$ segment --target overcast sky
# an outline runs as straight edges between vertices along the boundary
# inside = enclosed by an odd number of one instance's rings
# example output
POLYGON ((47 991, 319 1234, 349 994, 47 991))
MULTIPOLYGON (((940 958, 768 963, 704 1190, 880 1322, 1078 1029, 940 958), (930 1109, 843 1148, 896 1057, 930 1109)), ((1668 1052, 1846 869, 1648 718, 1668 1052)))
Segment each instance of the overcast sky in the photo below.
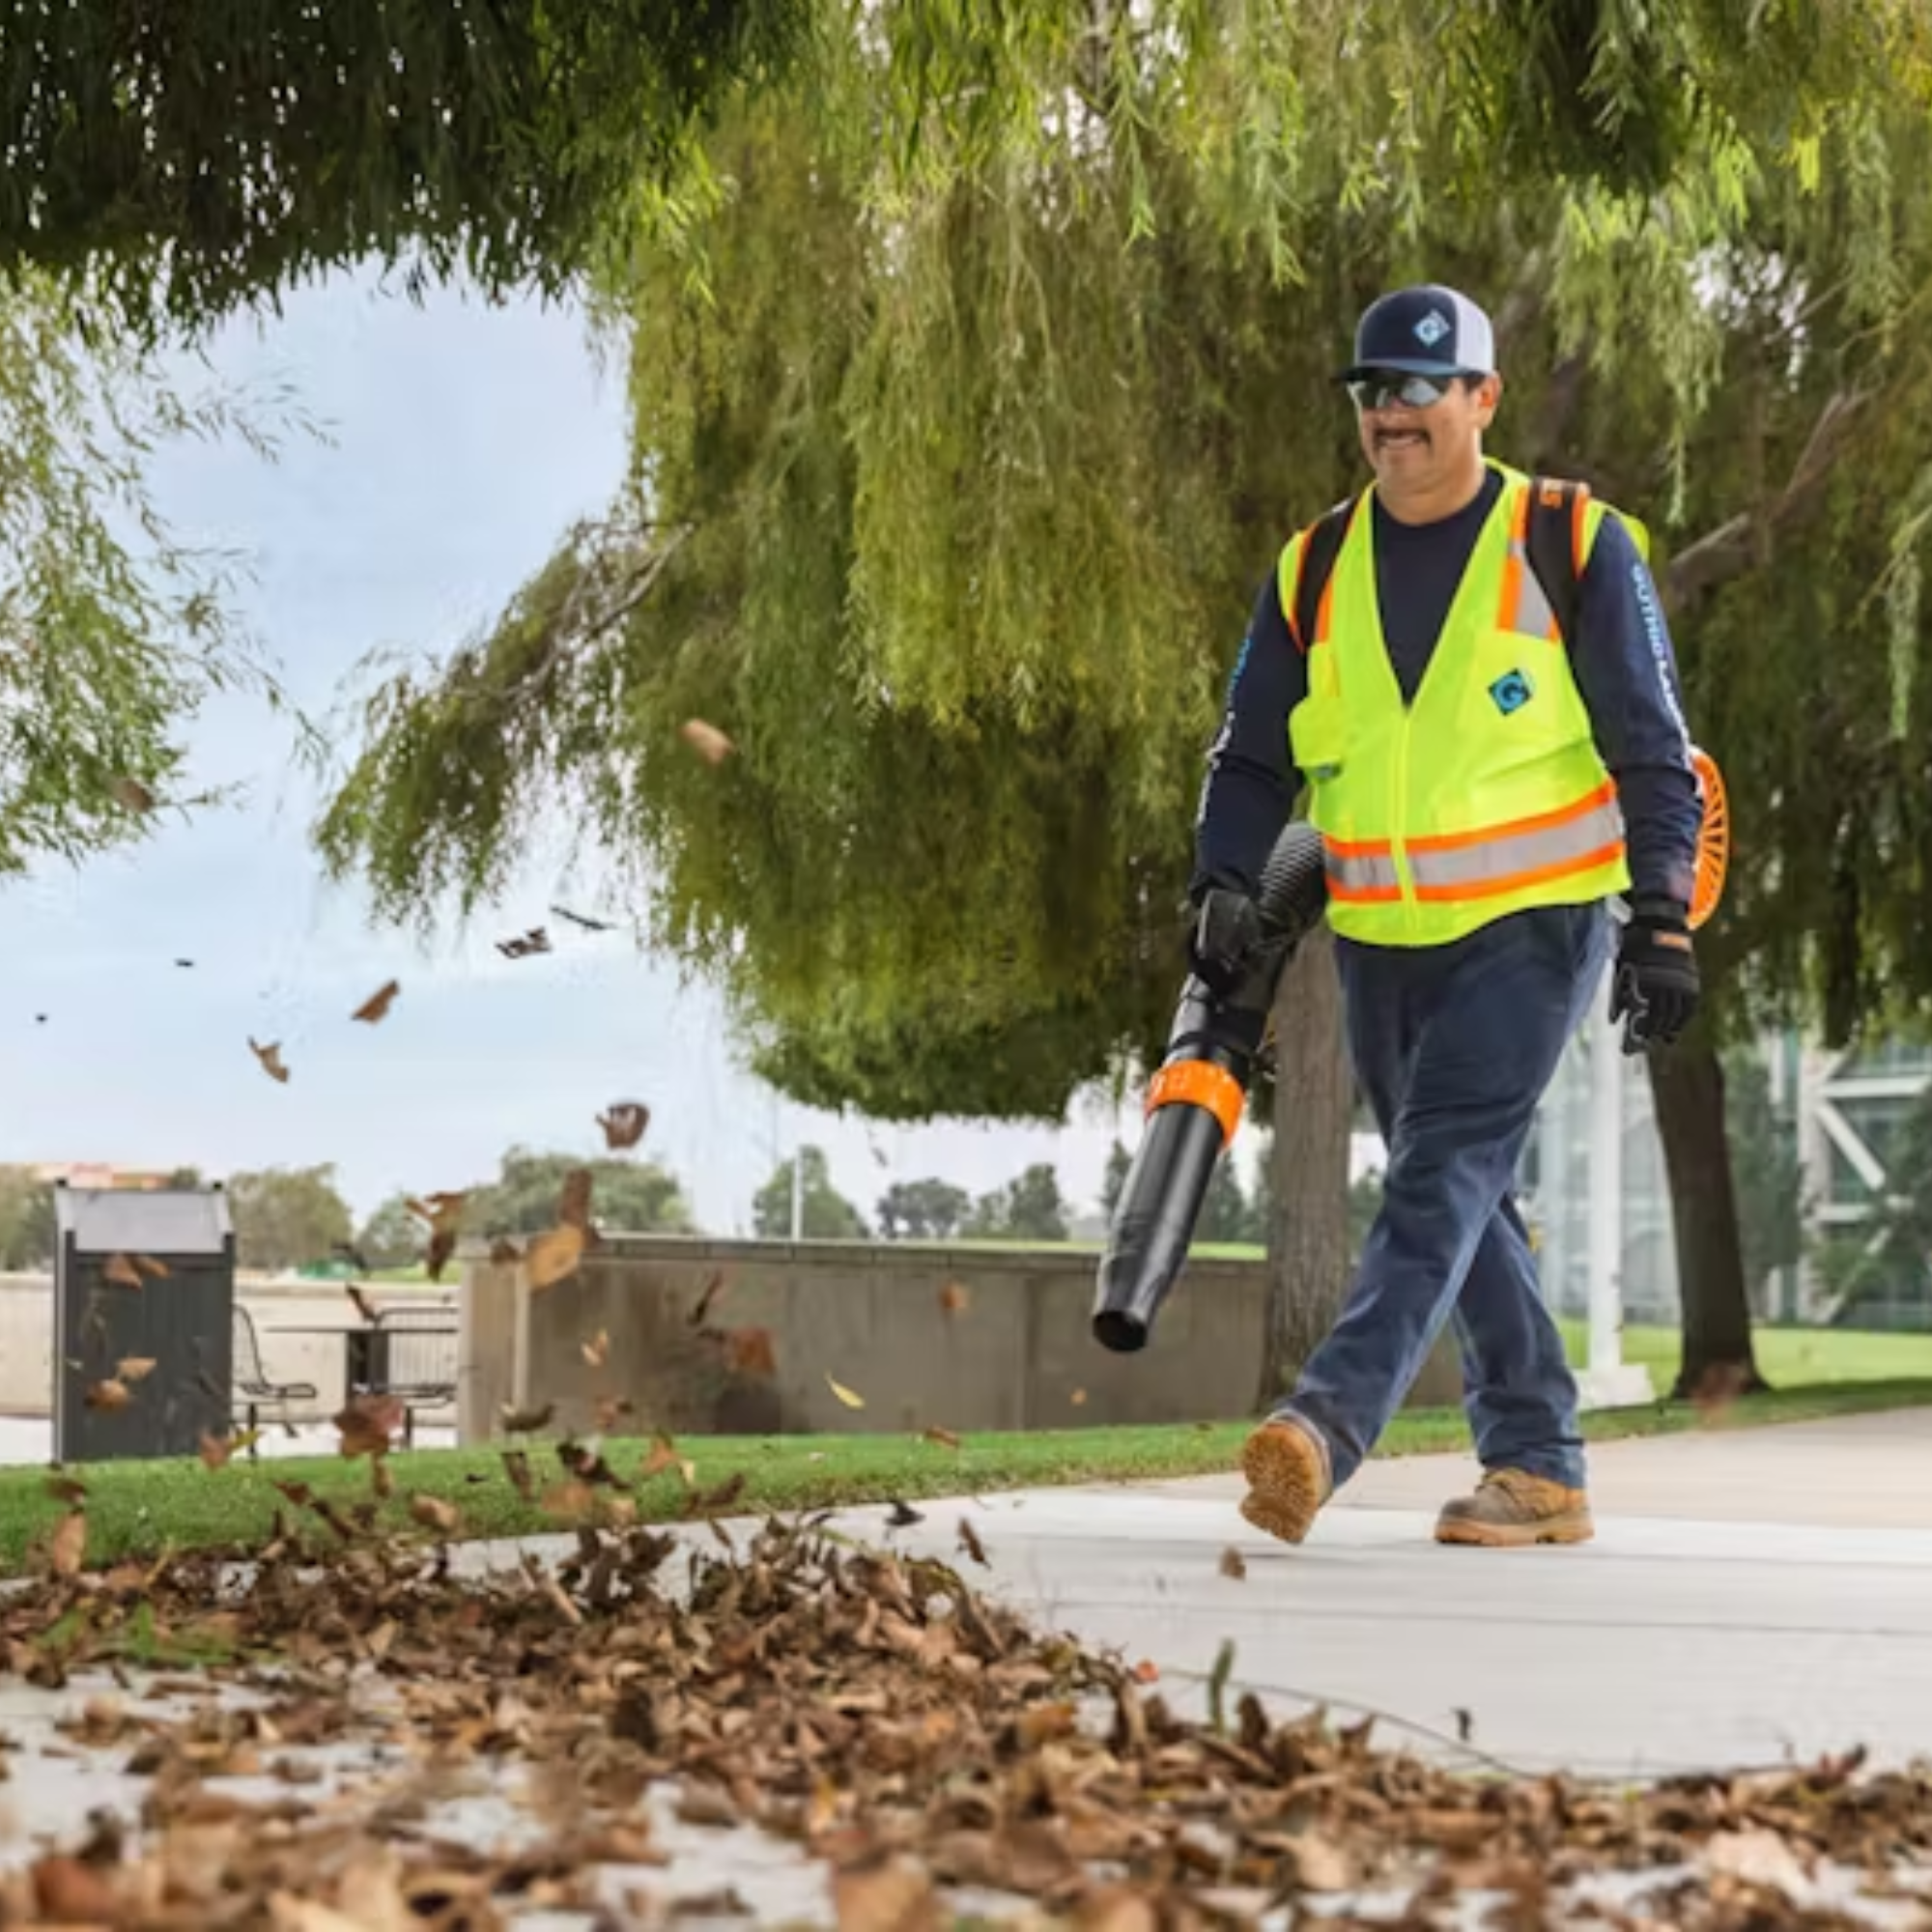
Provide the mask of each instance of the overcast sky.
MULTIPOLYGON (((552 919, 556 953, 513 964, 495 952, 494 938, 546 919, 554 876, 538 866, 491 919, 429 951, 367 927, 358 893, 326 886, 305 838, 315 795, 291 763, 289 727, 253 698, 221 702, 196 726, 194 779, 246 781, 246 805, 172 823, 137 850, 0 885, 14 940, 0 959, 0 1160, 202 1166, 209 1173, 332 1160, 358 1214, 393 1190, 457 1187, 487 1178, 509 1144, 599 1151, 595 1114, 615 1098, 639 1097, 654 1109, 646 1149, 677 1172, 707 1229, 749 1228, 750 1197, 796 1137, 826 1146, 836 1180, 867 1212, 890 1180, 938 1173, 980 1191, 1046 1157, 1072 1199, 1094 1196, 1116 1120, 1096 1107, 1061 1133, 954 1123, 904 1130, 787 1108, 737 1067, 717 1000, 616 937, 577 943, 552 919), (405 990, 384 1026, 351 1025, 354 1006, 392 974, 405 990), (248 1052, 247 1037, 280 1041, 293 1079, 273 1084, 248 1052)), ((231 326, 211 353, 223 379, 286 379, 333 443, 298 442, 271 468, 241 446, 185 446, 158 470, 160 506, 185 535, 246 552, 254 576, 244 611, 303 703, 322 706, 372 645, 444 652, 499 608, 573 517, 603 506, 620 470, 626 415, 618 372, 599 373, 578 318, 532 303, 503 308, 443 293, 418 306, 365 278, 341 277, 291 297, 279 321, 231 326)))

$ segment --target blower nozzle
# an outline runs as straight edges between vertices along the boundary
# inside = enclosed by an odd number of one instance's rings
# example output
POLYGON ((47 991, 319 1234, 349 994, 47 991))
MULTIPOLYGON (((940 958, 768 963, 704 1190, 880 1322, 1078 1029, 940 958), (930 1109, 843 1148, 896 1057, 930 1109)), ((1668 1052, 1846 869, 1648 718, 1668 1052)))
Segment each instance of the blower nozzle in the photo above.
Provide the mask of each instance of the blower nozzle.
POLYGON ((1264 869, 1257 897, 1263 932, 1233 990, 1219 998, 1196 976, 1187 977, 1171 1029, 1167 1050, 1148 1091, 1145 1130, 1117 1201, 1099 1271, 1092 1332, 1103 1347, 1120 1353, 1146 1347, 1156 1316, 1183 1268, 1194 1230, 1215 1165, 1239 1124, 1280 979, 1302 940, 1322 916, 1327 899, 1321 836, 1302 820, 1286 826, 1264 869))

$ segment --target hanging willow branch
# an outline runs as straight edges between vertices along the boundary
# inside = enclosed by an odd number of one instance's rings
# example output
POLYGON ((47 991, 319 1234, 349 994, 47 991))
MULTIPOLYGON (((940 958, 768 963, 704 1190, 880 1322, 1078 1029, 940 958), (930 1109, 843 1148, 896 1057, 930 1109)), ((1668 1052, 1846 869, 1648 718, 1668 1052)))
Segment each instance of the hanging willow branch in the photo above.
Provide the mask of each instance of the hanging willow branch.
POLYGON ((414 249, 414 275, 465 272, 493 293, 529 284, 552 294, 571 277, 639 176, 666 167, 695 122, 740 78, 785 59, 803 23, 809 0, 327 0, 327 5, 199 0, 132 7, 116 0, 0 0, 0 274, 33 265, 86 292, 122 327, 199 322, 324 270, 373 256, 391 266, 414 249))

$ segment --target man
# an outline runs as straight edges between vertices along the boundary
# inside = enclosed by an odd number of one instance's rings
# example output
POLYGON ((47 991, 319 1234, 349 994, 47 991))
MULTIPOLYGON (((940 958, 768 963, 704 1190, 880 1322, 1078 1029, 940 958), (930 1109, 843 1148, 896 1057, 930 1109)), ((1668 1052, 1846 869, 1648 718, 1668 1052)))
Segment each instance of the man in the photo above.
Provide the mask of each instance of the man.
POLYGON ((1512 1185, 1533 1114, 1602 977, 1612 942, 1612 899, 1628 895, 1609 1018, 1625 1020, 1632 1048, 1670 1042, 1693 1015, 1699 988, 1688 922, 1701 812, 1673 660, 1655 587, 1628 527, 1585 492, 1575 502, 1575 636, 1560 636, 1528 550, 1530 480, 1485 457, 1482 441, 1502 395, 1488 317, 1460 292, 1429 284, 1385 295, 1361 316, 1348 384, 1374 483, 1350 502, 1309 636, 1294 635, 1310 530, 1292 539, 1257 603, 1208 765, 1198 819, 1191 963, 1209 985, 1227 986, 1256 931, 1259 872, 1305 781, 1311 821, 1321 832, 1351 1058, 1389 1150, 1382 1202, 1336 1325, 1243 1451, 1247 1520, 1293 1544, 1371 1450, 1453 1316, 1483 1483, 1440 1513, 1438 1540, 1491 1546, 1586 1541, 1592 1535, 1575 1381, 1544 1302, 1512 1185))

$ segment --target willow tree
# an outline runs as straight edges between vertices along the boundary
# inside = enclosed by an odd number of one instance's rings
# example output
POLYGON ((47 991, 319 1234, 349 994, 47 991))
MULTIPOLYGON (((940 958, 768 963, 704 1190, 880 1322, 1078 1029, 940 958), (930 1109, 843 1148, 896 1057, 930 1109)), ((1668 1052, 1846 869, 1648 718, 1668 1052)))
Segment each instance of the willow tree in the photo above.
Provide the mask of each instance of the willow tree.
MULTIPOLYGON (((425 923, 486 902, 512 873, 541 814, 565 812, 634 886, 654 941, 717 977, 765 1073, 798 1097, 891 1116, 1061 1117, 1078 1086, 1146 1065, 1177 987, 1180 910, 1202 759, 1253 592, 1286 534, 1358 480, 1353 427, 1328 381, 1361 305, 1393 278, 1439 274, 1491 296, 1510 348, 1512 455, 1593 398, 1633 460, 1621 494, 1666 537, 1696 529, 1699 435, 1726 407, 1727 311, 1710 298, 1712 264, 1803 224, 1838 239, 1847 327, 1882 330, 1903 298, 1882 270, 1891 201, 1886 109, 1925 68, 1905 9, 1540 7, 1014 8, 999 33, 970 33, 964 6, 905 3, 822 14, 810 70, 727 117, 693 177, 640 198, 600 312, 628 341, 634 474, 609 519, 574 531, 491 631, 443 663, 392 675, 368 701, 365 741, 318 831, 330 867, 366 874, 381 916, 425 923), (1599 19, 1591 109, 1545 84, 1576 43, 1543 26, 1599 19), (1651 92, 1629 108, 1630 181, 1599 168, 1634 45, 1651 92), (677 742, 693 715, 727 729, 738 755, 714 768, 677 742)), ((1339 1287, 1343 1183, 1285 1167, 1274 1193, 1282 1211, 1335 1235, 1302 1251, 1302 1289, 1339 1287)), ((1295 1040, 1283 1087, 1337 1049, 1332 1017, 1295 1040)), ((1309 1079, 1331 1096, 1323 1145, 1341 1145, 1346 1081, 1309 1079)))
POLYGON ((187 770, 186 727, 211 694, 243 687, 280 702, 273 679, 233 618, 234 557, 187 546, 159 513, 149 482, 156 451, 180 439, 238 436, 268 456, 299 414, 276 399, 185 391, 163 361, 124 341, 79 342, 71 303, 44 277, 29 276, 0 291, 0 875, 14 874, 48 857, 77 861, 140 836, 153 814, 208 800, 187 770))
POLYGON ((703 112, 734 82, 784 58, 802 23, 807 0, 328 0, 328 4, 247 6, 206 0, 132 9, 114 0, 0 1, 0 274, 32 266, 90 298, 117 326, 196 323, 328 269, 373 257, 440 277, 461 269, 490 290, 532 284, 552 291, 570 278, 642 170, 662 175, 703 112))

